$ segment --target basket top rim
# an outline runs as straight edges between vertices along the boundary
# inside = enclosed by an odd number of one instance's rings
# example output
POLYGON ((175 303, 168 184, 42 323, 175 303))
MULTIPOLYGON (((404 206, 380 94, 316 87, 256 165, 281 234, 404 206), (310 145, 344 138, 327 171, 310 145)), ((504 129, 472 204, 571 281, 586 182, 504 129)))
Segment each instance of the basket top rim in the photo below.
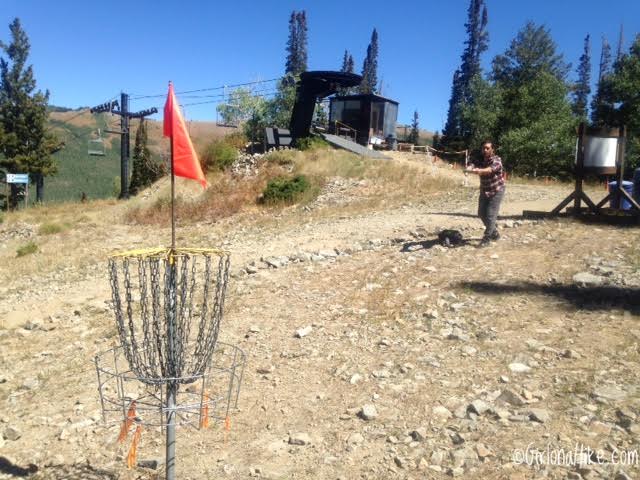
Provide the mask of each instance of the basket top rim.
POLYGON ((109 255, 109 259, 126 258, 147 258, 151 257, 166 258, 188 255, 201 255, 205 256, 212 255, 222 256, 229 255, 229 252, 221 249, 213 248, 181 247, 172 248, 170 247, 157 247, 153 248, 137 249, 126 251, 113 253, 109 255))

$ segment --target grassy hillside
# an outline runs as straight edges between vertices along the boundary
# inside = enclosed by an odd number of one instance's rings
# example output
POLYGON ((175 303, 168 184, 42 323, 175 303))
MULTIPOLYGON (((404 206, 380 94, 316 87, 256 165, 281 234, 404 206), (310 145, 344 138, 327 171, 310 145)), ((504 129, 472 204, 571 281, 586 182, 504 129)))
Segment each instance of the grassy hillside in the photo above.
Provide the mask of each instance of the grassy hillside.
MULTIPOLYGON (((116 134, 107 134, 104 130, 119 130, 120 117, 109 114, 92 115, 89 111, 73 111, 60 108, 53 108, 49 118, 50 127, 65 143, 65 148, 53 156, 59 164, 59 174, 45 179, 45 202, 57 202, 78 200, 83 192, 90 198, 107 198, 115 196, 119 190, 120 162, 120 137, 116 134), (88 156, 89 139, 96 138, 97 129, 101 129, 105 147, 105 156, 88 156)), ((232 130, 216 126, 214 122, 195 122, 189 122, 189 129, 196 149, 200 149, 213 138, 220 137, 232 130)), ((168 141, 162 137, 162 125, 160 121, 148 120, 149 146, 153 157, 159 161, 168 151, 168 141)), ((130 155, 133 155, 135 137, 138 121, 131 121, 131 134, 130 155)), ((30 197, 35 200, 35 191, 30 197)))

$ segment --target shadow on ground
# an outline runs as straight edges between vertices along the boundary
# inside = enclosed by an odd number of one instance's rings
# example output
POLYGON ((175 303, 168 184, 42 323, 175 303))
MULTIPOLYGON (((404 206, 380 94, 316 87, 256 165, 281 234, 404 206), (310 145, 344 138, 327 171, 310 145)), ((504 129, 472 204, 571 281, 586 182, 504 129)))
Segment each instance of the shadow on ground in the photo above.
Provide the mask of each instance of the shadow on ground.
MULTIPOLYGON (((448 216, 457 217, 472 218, 480 220, 477 214, 472 213, 458 212, 440 212, 442 211, 434 212, 429 211, 424 213, 430 215, 448 216)), ((524 220, 529 219, 521 214, 519 215, 499 215, 497 219, 500 220, 524 220)))
POLYGON ((118 474, 96 468, 86 464, 64 465, 40 468, 34 464, 30 464, 24 467, 15 464, 7 458, 0 456, 0 474, 6 474, 13 478, 28 478, 32 480, 114 480, 118 478, 118 474))
POLYGON ((468 289, 484 295, 534 294, 554 296, 563 300, 577 309, 594 310, 609 310, 613 308, 623 308, 631 311, 635 314, 640 314, 640 288, 609 286, 579 287, 573 284, 557 284, 549 285, 530 282, 520 282, 511 284, 491 282, 465 281, 454 286, 468 289))

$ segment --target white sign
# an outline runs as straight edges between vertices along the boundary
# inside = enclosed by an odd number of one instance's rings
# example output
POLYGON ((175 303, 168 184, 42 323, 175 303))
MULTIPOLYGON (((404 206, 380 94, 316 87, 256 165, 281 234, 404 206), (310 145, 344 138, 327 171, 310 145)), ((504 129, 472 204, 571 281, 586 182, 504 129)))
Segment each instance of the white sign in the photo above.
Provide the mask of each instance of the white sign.
POLYGON ((27 174, 7 174, 6 177, 6 183, 21 184, 28 184, 29 182, 29 175, 27 174))

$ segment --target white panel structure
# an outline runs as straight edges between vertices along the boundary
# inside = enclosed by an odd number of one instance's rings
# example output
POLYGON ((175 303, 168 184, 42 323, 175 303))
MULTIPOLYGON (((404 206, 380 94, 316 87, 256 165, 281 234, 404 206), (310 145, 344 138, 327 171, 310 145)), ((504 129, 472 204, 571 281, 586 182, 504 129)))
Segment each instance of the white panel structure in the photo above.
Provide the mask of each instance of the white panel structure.
POLYGON ((584 167, 589 168, 616 168, 616 163, 618 138, 604 137, 595 137, 585 136, 584 143, 584 167))

